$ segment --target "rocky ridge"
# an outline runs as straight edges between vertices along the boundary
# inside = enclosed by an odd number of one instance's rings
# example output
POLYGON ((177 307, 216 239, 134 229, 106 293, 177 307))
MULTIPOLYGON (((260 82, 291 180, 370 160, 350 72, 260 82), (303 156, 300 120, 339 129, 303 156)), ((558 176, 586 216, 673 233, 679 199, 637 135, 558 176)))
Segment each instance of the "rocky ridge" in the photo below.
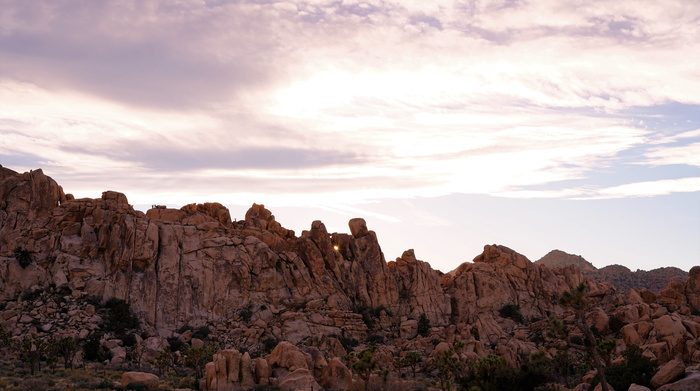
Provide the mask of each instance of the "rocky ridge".
POLYGON ((609 265, 599 269, 594 266, 582 257, 578 255, 569 254, 559 250, 553 250, 534 263, 546 266, 551 269, 574 265, 579 268, 584 276, 588 279, 609 283, 621 290, 638 289, 647 289, 655 293, 659 293, 663 289, 664 289, 673 281, 683 282, 688 278, 688 273, 676 267, 663 267, 647 271, 643 270, 632 271, 627 267, 619 265, 609 265))
MULTIPOLYGON (((657 295, 649 291, 618 291, 611 285, 588 279, 574 266, 550 270, 501 245, 486 245, 482 254, 447 275, 433 269, 409 250, 394 261, 386 262, 375 234, 361 218, 349 221, 350 233, 328 233, 322 222, 316 221, 299 236, 282 226, 263 205, 253 205, 243 220, 233 222, 227 209, 218 203, 192 204, 176 210, 158 206, 145 213, 133 210, 124 194, 106 190, 100 199, 76 199, 40 170, 20 174, 0 166, 0 303, 0 324, 14 336, 47 334, 85 338, 102 328, 104 321, 89 300, 123 299, 143 324, 138 342, 153 358, 174 338, 190 346, 201 343, 184 336, 183 327, 207 326, 221 350, 206 367, 205 389, 227 389, 255 385, 291 385, 296 389, 336 388, 358 380, 339 359, 374 342, 379 346, 374 354, 381 369, 396 370, 395 359, 415 351, 428 358, 459 343, 463 357, 476 360, 494 353, 515 367, 527 356, 543 350, 554 357, 558 342, 546 336, 547 317, 567 318, 570 312, 556 301, 561 293, 586 282, 590 297, 599 298, 599 306, 589 314, 589 321, 603 336, 617 334, 616 355, 633 343, 663 364, 678 358, 685 366, 700 363, 700 318, 692 314, 700 309, 700 267, 693 268, 686 282, 674 283, 657 295), (509 305, 518 308, 521 320, 502 316, 501 310, 509 305), (625 324, 617 332, 608 328, 610 317, 625 324), (276 341, 273 351, 267 350, 268 341, 276 341)), ((99 343, 110 348, 114 365, 124 360, 124 342, 106 333, 99 343)), ((435 369, 422 365, 426 374, 435 369)))

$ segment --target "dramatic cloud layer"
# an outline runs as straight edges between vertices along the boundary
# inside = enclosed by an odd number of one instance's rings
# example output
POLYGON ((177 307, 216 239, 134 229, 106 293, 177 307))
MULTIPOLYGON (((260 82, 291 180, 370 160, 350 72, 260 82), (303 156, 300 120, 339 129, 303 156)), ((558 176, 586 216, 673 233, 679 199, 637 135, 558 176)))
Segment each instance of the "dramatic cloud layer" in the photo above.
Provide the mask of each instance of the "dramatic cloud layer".
MULTIPOLYGON (((0 0, 0 164, 20 171, 42 167, 78 196, 97 196, 102 189, 113 188, 127 193, 134 204, 201 202, 211 200, 240 205, 260 200, 278 206, 311 206, 370 213, 389 222, 400 218, 356 207, 381 200, 477 193, 508 198, 594 200, 700 192, 700 3, 696 1, 610 0, 578 2, 526 1, 176 1, 0 0)), ((689 212, 700 221, 698 206, 689 212)))

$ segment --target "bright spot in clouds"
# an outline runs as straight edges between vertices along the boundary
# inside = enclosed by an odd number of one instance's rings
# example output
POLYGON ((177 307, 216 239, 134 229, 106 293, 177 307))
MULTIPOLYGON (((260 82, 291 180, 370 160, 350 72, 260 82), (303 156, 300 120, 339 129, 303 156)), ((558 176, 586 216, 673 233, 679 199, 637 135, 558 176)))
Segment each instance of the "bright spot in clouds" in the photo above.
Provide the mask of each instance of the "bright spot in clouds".
POLYGON ((700 236, 700 72, 700 5, 697 1, 603 0, 573 5, 541 0, 515 2, 335 1, 196 1, 90 2, 9 0, 0 9, 0 164, 20 172, 40 167, 76 196, 96 197, 105 189, 121 190, 137 206, 219 201, 241 215, 252 202, 265 203, 282 223, 299 231, 321 217, 338 231, 347 231, 347 218, 363 216, 377 233, 389 260, 413 246, 419 257, 446 271, 474 257, 485 243, 506 244, 535 260, 554 248, 580 254, 596 264, 621 263, 631 267, 654 268, 660 258, 686 269, 700 262, 700 243, 685 238, 700 236), (620 229, 615 244, 635 250, 619 255, 604 236, 572 231, 566 238, 540 215, 515 223, 508 206, 565 202, 570 213, 591 207, 603 212, 582 214, 576 226, 610 226, 612 202, 642 198, 658 213, 634 225, 661 231, 658 219, 677 215, 689 225, 679 224, 641 242, 632 229, 620 229), (494 212, 489 216, 474 213, 457 222, 454 211, 470 209, 463 202, 476 202, 494 212))

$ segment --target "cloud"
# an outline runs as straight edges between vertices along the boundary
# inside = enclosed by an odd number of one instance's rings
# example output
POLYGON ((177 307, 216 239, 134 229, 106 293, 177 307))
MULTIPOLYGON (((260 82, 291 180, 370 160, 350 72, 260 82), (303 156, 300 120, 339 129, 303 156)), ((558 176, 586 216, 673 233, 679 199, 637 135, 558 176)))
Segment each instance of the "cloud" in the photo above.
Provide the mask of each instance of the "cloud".
POLYGON ((687 178, 642 182, 632 183, 603 189, 597 192, 597 196, 591 197, 596 199, 613 198, 640 197, 646 197, 670 194, 676 192, 700 192, 700 177, 687 178))
MULTIPOLYGON (((461 193, 538 197, 527 187, 586 178, 594 171, 624 163, 697 165, 697 145, 666 145, 698 137, 694 132, 672 136, 636 124, 625 111, 637 107, 652 108, 670 101, 700 105, 700 76, 694 66, 700 59, 700 5, 682 1, 596 1, 577 6, 554 4, 544 0, 527 2, 307 1, 285 2, 185 1, 176 3, 153 0, 133 3, 46 1, 9 1, 0 11, 0 132, 0 156, 24 169, 40 165, 79 179, 109 177, 113 186, 143 195, 142 184, 231 200, 248 197, 270 197, 282 202, 329 198, 350 203, 385 197, 403 198, 461 193), (633 159, 622 155, 652 145, 633 159)), ((576 188, 548 192, 546 196, 571 197, 587 192, 576 188)), ((76 189, 89 191, 76 181, 76 189)))
POLYGON ((690 165, 700 167, 700 142, 696 142, 687 145, 674 147, 656 148, 652 149, 644 155, 649 159, 645 163, 653 166, 679 164, 690 165))

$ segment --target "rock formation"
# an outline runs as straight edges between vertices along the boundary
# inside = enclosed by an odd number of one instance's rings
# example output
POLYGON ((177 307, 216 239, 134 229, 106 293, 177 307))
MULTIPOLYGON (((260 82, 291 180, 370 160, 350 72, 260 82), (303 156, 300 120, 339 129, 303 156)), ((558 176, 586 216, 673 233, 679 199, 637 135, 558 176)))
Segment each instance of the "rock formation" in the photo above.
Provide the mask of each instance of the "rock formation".
MULTIPOLYGON (((233 221, 227 209, 218 203, 190 204, 178 210, 157 206, 144 214, 131 208, 125 194, 106 190, 99 199, 76 199, 40 170, 22 174, 0 167, 0 303, 0 324, 14 336, 48 333, 85 339, 109 323, 95 306, 113 299, 124 300, 142 323, 137 345, 152 359, 174 339, 190 347, 203 346, 202 336, 194 337, 192 328, 205 326, 223 349, 207 364, 203 384, 209 390, 224 390, 268 384, 302 389, 346 388, 354 381, 347 365, 338 359, 373 343, 380 345, 374 353, 380 369, 395 370, 397 359, 413 351, 428 359, 459 345, 461 358, 476 359, 493 354, 503 358, 516 368, 524 357, 542 351, 554 357, 559 342, 546 337, 549 316, 565 319, 572 313, 557 302, 561 293, 586 283, 598 306, 589 312, 588 321, 601 335, 618 335, 617 356, 627 345, 636 344, 662 364, 677 360, 684 366, 700 362, 700 318, 693 315, 700 310, 700 267, 693 268, 687 281, 674 283, 657 295, 649 291, 617 290, 612 285, 587 279, 575 265, 552 269, 530 262, 526 257, 502 245, 486 245, 482 254, 447 274, 434 270, 408 249, 397 260, 386 263, 375 233, 359 218, 349 221, 350 233, 328 233, 323 223, 315 220, 300 236, 282 226, 265 206, 253 204, 243 220, 233 221), (611 318, 620 321, 618 330, 611 330, 611 318), (58 295, 66 296, 58 302, 49 298, 58 295)), ((124 343, 108 332, 99 341, 123 361, 124 343)), ((436 371, 422 363, 422 371, 436 371)))
POLYGON ((647 289, 655 293, 657 293, 668 286, 672 281, 684 282, 688 277, 688 273, 676 267, 663 267, 647 271, 643 270, 632 271, 626 267, 619 265, 611 265, 598 269, 579 255, 568 254, 559 250, 553 250, 534 263, 545 266, 551 269, 573 265, 577 267, 587 279, 592 279, 601 282, 606 282, 611 284, 620 290, 639 289, 647 289))

